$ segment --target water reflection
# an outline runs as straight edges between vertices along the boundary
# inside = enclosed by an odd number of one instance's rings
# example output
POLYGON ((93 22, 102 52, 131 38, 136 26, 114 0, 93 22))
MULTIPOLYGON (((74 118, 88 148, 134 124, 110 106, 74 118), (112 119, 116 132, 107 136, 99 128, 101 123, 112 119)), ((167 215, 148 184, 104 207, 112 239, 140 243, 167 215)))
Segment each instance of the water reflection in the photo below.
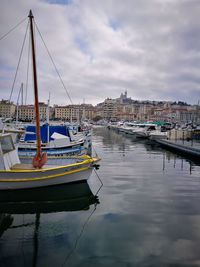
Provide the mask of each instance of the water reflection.
POLYGON ((91 260, 87 262, 88 266, 96 265, 94 266, 134 266, 145 267, 154 266, 158 267, 163 266, 174 266, 183 267, 200 266, 200 258, 198 250, 200 243, 199 229, 200 219, 200 208, 199 204, 200 196, 200 169, 199 164, 189 159, 165 150, 159 146, 147 140, 139 140, 101 128, 95 132, 98 152, 103 155, 100 172, 104 179, 104 186, 102 191, 101 206, 102 213, 97 225, 101 226, 102 232, 106 238, 101 237, 95 248, 89 253, 94 256, 91 260))
POLYGON ((146 139, 139 139, 132 135, 129 135, 124 133, 120 133, 101 127, 103 128, 99 128, 95 131, 97 135, 101 136, 103 140, 101 140, 104 145, 104 149, 109 149, 109 153, 112 152, 117 149, 120 153, 125 156, 130 151, 138 150, 136 151, 140 153, 141 153, 141 149, 145 148, 147 154, 152 155, 156 154, 154 155, 162 156, 163 160, 163 163, 162 167, 164 168, 165 163, 164 162, 169 161, 173 161, 175 166, 177 160, 181 160, 183 165, 184 161, 190 165, 190 171, 192 171, 193 170, 195 166, 200 166, 200 161, 197 159, 189 157, 186 157, 180 153, 174 153, 173 151, 167 150, 157 143, 153 141, 146 139))
POLYGON ((86 180, 81 182, 41 188, 29 189, 24 190, 8 191, 0 191, 0 212, 10 214, 23 214, 46 213, 67 211, 73 211, 85 209, 89 209, 89 206, 98 202, 97 196, 94 196, 86 180))
POLYGON ((40 246, 39 243, 41 241, 40 232, 42 218, 41 216, 59 213, 85 211, 89 210, 90 206, 95 205, 93 210, 82 224, 80 228, 80 232, 75 239, 72 246, 64 260, 65 264, 76 248, 85 226, 94 212, 99 201, 97 195, 93 194, 86 180, 74 183, 64 185, 54 186, 43 188, 21 190, 11 191, 0 191, 0 235, 2 242, 0 242, 0 249, 1 251, 0 266, 21 266, 15 258, 20 258, 17 252, 14 251, 12 256, 8 257, 2 256, 5 252, 2 246, 8 243, 12 248, 12 242, 17 244, 25 250, 24 245, 28 241, 28 250, 29 258, 23 254, 23 266, 26 261, 26 266, 38 266, 38 255, 40 246), (30 257, 31 246, 30 241, 32 238, 32 257, 30 257), (20 229, 22 229, 23 236, 18 235, 20 229), (29 232, 28 237, 24 237, 25 232, 29 232), (20 221, 20 215, 24 217, 20 221), (12 240, 10 234, 15 238, 12 240), (24 219, 26 215, 26 220, 24 219))

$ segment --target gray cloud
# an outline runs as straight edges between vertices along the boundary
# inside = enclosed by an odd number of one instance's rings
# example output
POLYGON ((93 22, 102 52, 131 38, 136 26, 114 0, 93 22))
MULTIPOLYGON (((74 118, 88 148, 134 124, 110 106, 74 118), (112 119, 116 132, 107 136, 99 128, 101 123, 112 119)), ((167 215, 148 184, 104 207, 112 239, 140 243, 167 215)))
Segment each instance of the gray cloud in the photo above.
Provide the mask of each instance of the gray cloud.
MULTIPOLYGON (((32 9, 38 26, 74 103, 86 102, 95 104, 102 101, 107 97, 118 97, 121 91, 128 90, 128 95, 135 99, 166 100, 180 100, 196 104, 200 96, 199 80, 200 76, 200 54, 199 49, 200 45, 199 22, 200 2, 193 0, 189 1, 167 0, 148 0, 102 1, 77 0, 71 1, 54 1, 30 0, 8 1, 2 0, 0 6, 0 37, 27 15, 30 8, 32 9)), ((1 98, 8 98, 12 83, 26 26, 26 22, 5 39, 0 41, 0 86, 1 98)), ((37 36, 37 53, 39 84, 41 101, 47 101, 49 91, 52 97, 52 102, 56 104, 67 104, 69 101, 44 48, 37 36)), ((27 58, 25 58, 20 69, 21 74, 19 74, 14 91, 13 100, 16 99, 21 82, 25 80, 26 66, 27 58)), ((29 102, 32 102, 32 93, 29 94, 29 102)))

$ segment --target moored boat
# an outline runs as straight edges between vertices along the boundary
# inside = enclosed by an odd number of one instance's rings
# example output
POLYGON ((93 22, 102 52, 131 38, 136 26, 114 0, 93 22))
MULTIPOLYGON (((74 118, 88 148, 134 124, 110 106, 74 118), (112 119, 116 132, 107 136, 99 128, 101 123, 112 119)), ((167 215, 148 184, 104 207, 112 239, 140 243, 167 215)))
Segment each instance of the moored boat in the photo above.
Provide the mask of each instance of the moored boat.
POLYGON ((68 183, 74 182, 76 181, 87 180, 91 174, 93 169, 96 165, 100 158, 92 158, 89 156, 79 157, 72 159, 70 164, 56 165, 49 164, 45 163, 39 168, 34 167, 33 164, 22 164, 19 159, 17 151, 9 134, 5 134, 0 136, 0 186, 0 190, 13 189, 20 189, 42 187, 52 185, 68 183))
POLYGON ((167 139, 167 132, 161 132, 161 130, 154 130, 150 132, 149 135, 149 139, 152 140, 163 139, 167 139))
POLYGON ((38 90, 36 66, 35 45, 34 32, 33 28, 34 18, 32 13, 30 10, 29 17, 32 53, 33 73, 34 94, 35 106, 36 128, 36 153, 32 159, 32 164, 21 164, 16 148, 13 143, 11 135, 2 134, 0 137, 0 190, 10 190, 43 187, 80 181, 88 179, 99 158, 92 158, 88 156, 77 158, 74 163, 49 165, 48 162, 47 153, 43 152, 41 146, 42 144, 41 139, 39 105, 38 90))
POLYGON ((135 133, 136 137, 141 138, 148 138, 149 135, 151 131, 155 131, 156 129, 156 125, 154 124, 145 123, 143 124, 138 125, 138 126, 134 131, 134 135, 135 133))
MULTIPOLYGON (((91 149, 92 143, 91 136, 88 132, 77 136, 70 130, 69 126, 63 125, 54 125, 44 124, 40 126, 41 140, 41 146, 42 152, 47 153, 47 156, 57 156, 57 157, 65 155, 67 156, 74 155, 80 155, 91 154, 91 149)), ((36 144, 36 127, 33 125, 29 125, 26 127, 26 131, 23 137, 20 141, 18 145, 18 149, 19 157, 31 157, 35 155, 37 147, 36 144)))

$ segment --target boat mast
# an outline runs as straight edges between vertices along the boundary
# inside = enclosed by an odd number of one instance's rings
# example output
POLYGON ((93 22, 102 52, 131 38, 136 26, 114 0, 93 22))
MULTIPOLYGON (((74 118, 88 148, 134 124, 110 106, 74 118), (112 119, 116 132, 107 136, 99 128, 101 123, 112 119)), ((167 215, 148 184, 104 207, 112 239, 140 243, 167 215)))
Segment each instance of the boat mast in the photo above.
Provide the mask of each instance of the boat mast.
POLYGON ((50 139, 50 133, 49 129, 50 119, 50 94, 49 92, 48 106, 47 104, 46 114, 47 128, 47 142, 49 145, 50 139))
MULTIPOLYGON (((18 123, 19 115, 19 100, 20 94, 24 94, 22 93, 23 89, 23 83, 21 83, 21 85, 18 96, 17 100, 16 115, 16 125, 18 123)), ((22 101, 21 105, 23 105, 23 98, 22 96, 22 101)))
POLYGON ((37 78, 36 65, 35 48, 35 44, 33 28, 33 21, 34 17, 31 10, 30 10, 29 14, 30 26, 31 39, 32 53, 33 72, 34 86, 34 90, 35 106, 36 124, 36 134, 37 146, 37 150, 36 155, 34 159, 35 160, 34 165, 36 167, 41 168, 43 164, 42 165, 40 164, 42 157, 41 143, 40 128, 40 117, 39 110, 38 91, 37 78))

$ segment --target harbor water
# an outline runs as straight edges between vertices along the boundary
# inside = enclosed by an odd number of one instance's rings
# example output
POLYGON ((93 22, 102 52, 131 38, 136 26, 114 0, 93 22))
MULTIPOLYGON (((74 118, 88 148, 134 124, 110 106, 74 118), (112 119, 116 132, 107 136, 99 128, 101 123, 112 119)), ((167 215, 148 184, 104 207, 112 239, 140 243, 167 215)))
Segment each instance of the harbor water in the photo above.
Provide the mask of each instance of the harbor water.
POLYGON ((5 196, 0 194, 0 232, 0 267, 30 266, 45 267, 55 266, 59 267, 63 266, 78 267, 108 267, 112 266, 121 267, 135 266, 140 267, 186 267, 200 266, 200 163, 165 150, 158 145, 147 140, 137 140, 132 137, 114 132, 103 127, 93 129, 93 143, 94 149, 102 159, 99 170, 94 171, 87 183, 83 183, 59 187, 49 190, 38 190, 33 194, 29 191, 25 196, 21 195, 16 196, 17 201, 10 200, 12 196, 5 196), (7 198, 7 202, 2 201, 7 198))

